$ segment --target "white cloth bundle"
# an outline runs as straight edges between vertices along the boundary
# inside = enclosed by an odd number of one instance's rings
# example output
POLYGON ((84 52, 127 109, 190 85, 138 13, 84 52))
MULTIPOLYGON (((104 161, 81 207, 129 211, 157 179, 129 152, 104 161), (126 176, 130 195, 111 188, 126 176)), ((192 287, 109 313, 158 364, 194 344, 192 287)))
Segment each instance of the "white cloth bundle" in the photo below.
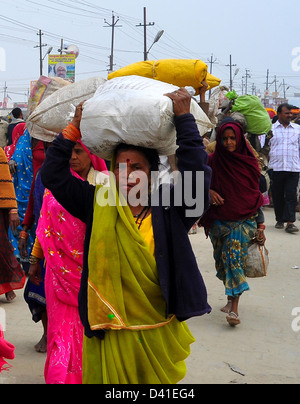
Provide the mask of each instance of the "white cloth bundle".
MULTIPOLYGON (((138 76, 126 76, 112 79, 106 82, 99 87, 94 96, 84 104, 83 113, 81 124, 82 141, 89 149, 93 153, 104 159, 111 160, 116 144, 123 143, 157 149, 160 155, 173 155, 176 151, 176 130, 173 122, 174 118, 173 105, 171 99, 163 95, 175 91, 178 87, 159 81, 138 76)), ((201 135, 203 135, 214 126, 194 99, 192 99, 191 112, 195 117, 201 135)))

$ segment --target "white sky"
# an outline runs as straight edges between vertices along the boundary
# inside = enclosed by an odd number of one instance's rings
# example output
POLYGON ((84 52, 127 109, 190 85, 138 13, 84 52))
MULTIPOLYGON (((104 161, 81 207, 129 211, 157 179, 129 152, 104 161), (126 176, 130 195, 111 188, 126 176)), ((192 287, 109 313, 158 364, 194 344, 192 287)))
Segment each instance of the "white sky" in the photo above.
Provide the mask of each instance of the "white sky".
MULTIPOLYGON (((161 30, 165 31, 159 42, 152 47, 149 56, 150 60, 169 58, 190 59, 201 59, 209 65, 209 60, 213 54, 213 74, 222 79, 222 84, 229 85, 229 58, 232 54, 233 72, 239 67, 239 72, 235 78, 234 87, 240 94, 243 78, 249 69, 248 91, 251 95, 253 84, 262 94, 266 87, 267 70, 270 70, 270 84, 277 78, 277 88, 283 96, 284 81, 290 102, 300 106, 300 98, 294 99, 294 93, 300 93, 300 43, 299 26, 300 0, 253 0, 249 2, 238 0, 214 0, 210 1, 196 0, 107 0, 18 0, 14 2, 10 0, 1 0, 0 15, 0 100, 2 99, 4 84, 7 83, 8 93, 15 101, 26 101, 30 81, 39 78, 39 48, 33 48, 39 44, 38 29, 43 30, 44 55, 51 45, 56 54, 62 38, 69 44, 76 44, 81 51, 76 66, 76 81, 93 76, 106 77, 109 64, 112 31, 105 22, 112 23, 112 13, 120 19, 115 30, 115 47, 114 56, 115 70, 132 63, 143 60, 144 42, 144 29, 138 25, 143 23, 143 8, 147 7, 147 22, 156 24, 147 27, 147 41, 149 49, 157 32, 161 30)), ((47 58, 44 60, 44 74, 47 75, 47 58)), ((270 86, 270 92, 275 91, 275 82, 270 86)))

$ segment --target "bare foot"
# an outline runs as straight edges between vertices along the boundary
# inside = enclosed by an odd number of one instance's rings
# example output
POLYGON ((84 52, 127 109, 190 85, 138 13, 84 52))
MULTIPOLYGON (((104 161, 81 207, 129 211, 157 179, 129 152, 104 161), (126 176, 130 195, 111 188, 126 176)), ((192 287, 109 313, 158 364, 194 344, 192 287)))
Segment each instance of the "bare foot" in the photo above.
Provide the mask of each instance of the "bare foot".
POLYGON ((47 336, 44 334, 38 344, 35 345, 35 350, 40 353, 46 353, 47 351, 47 336))
POLYGON ((231 312, 232 308, 232 300, 228 300, 228 302, 226 306, 221 309, 221 312, 223 312, 227 314, 229 314, 231 312))
POLYGON ((6 296, 6 298, 8 302, 12 302, 16 297, 16 293, 15 295, 14 291, 11 291, 5 294, 6 296))

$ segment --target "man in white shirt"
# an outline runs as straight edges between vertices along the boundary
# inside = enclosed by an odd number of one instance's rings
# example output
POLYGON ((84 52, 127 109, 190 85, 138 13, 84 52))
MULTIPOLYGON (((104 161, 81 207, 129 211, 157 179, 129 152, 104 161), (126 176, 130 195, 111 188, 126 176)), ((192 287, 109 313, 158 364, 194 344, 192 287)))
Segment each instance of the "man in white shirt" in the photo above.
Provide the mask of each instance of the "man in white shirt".
POLYGON ((288 104, 283 104, 278 107, 277 115, 279 120, 273 125, 273 137, 270 142, 270 157, 269 168, 273 170, 272 181, 272 196, 277 223, 275 227, 282 230, 287 222, 286 232, 291 233, 295 233, 300 230, 295 226, 296 218, 297 194, 297 188, 299 183, 300 163, 300 126, 291 122, 293 117, 292 106, 288 104))

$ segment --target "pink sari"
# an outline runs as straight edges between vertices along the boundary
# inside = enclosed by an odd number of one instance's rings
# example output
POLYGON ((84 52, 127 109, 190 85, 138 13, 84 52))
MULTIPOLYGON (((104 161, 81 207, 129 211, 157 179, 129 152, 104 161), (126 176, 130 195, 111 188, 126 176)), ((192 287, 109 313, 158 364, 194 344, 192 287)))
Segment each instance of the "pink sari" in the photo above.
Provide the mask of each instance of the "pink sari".
MULTIPOLYGON (((45 190, 44 199, 36 233, 44 253, 46 265, 45 287, 48 319, 47 344, 47 358, 45 366, 45 379, 47 384, 82 384, 83 327, 79 316, 78 301, 83 265, 83 256, 86 225, 78 219, 69 214, 56 200, 49 190, 45 190)), ((107 168, 104 161, 90 153, 86 147, 79 141, 89 155, 94 170, 107 173, 107 168)), ((73 176, 81 177, 72 171, 73 176)))
POLYGON ((47 351, 47 358, 45 368, 45 379, 47 384, 82 384, 82 359, 83 327, 79 318, 78 305, 78 299, 83 263, 83 249, 86 225, 79 220, 70 215, 55 199, 50 192, 46 189, 37 231, 37 236, 44 252, 46 263, 46 271, 45 286, 48 318, 47 351))
POLYGON ((15 357, 15 347, 4 339, 4 332, 3 334, 1 323, 0 325, 0 373, 4 370, 8 370, 11 366, 7 364, 7 362, 3 358, 13 360, 15 357))

